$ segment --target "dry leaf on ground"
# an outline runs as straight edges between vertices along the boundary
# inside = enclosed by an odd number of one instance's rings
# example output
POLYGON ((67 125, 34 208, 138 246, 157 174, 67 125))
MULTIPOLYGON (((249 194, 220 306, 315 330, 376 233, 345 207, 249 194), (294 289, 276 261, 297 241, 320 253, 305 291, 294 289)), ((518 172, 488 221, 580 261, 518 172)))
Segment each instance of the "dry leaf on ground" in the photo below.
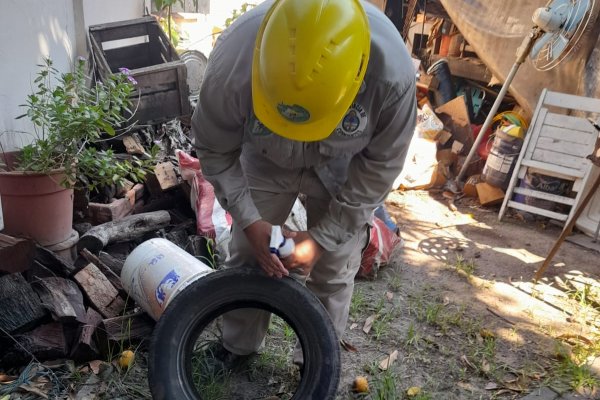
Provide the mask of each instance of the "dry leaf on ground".
POLYGON ((368 334, 370 331, 375 320, 377 316, 378 315, 374 314, 372 315, 366 319, 365 323, 362 329, 364 333, 368 334))
POLYGON ((398 356, 398 351, 394 350, 392 353, 381 361, 379 365, 379 368, 384 371, 388 369, 396 360, 398 356))

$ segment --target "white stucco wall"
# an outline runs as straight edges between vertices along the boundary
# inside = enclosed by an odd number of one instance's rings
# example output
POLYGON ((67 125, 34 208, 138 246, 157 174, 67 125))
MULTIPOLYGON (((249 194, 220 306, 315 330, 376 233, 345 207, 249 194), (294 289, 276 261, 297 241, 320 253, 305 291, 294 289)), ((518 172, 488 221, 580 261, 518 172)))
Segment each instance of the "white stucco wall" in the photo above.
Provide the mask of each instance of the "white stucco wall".
POLYGON ((24 112, 18 105, 25 103, 26 95, 31 92, 31 83, 38 68, 35 64, 40 64, 44 57, 50 57, 59 70, 69 70, 74 54, 74 26, 72 0, 3 0, 0 19, 0 91, 0 144, 9 150, 32 141, 31 136, 19 132, 32 132, 32 125, 25 119, 15 120, 15 117, 24 112))
POLYGON ((2 12, 0 12, 0 98, 0 143, 6 151, 17 149, 33 140, 31 123, 25 119, 14 119, 24 111, 19 105, 25 103, 27 95, 31 93, 32 82, 44 57, 50 57, 59 71, 68 72, 79 52, 85 54, 85 49, 80 42, 82 38, 84 45, 88 25, 142 17, 145 5, 149 5, 151 0, 2 0, 2 12))
POLYGON ((83 0, 83 8, 86 28, 92 25, 116 21, 138 18, 144 15, 145 8, 151 11, 151 0, 83 0))

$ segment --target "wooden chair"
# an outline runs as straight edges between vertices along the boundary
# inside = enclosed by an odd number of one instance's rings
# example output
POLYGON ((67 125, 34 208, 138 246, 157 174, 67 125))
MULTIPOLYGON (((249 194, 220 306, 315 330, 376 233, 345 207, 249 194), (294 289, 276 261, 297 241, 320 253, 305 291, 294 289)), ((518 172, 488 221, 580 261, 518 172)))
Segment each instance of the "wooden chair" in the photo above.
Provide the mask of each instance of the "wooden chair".
POLYGON ((587 119, 590 113, 600 113, 600 99, 596 99, 554 92, 544 89, 539 100, 507 190, 499 215, 500 221, 508 207, 566 222, 571 219, 580 201, 591 171, 592 162, 585 158, 593 152, 598 132, 587 119), (572 181, 573 185, 571 191, 575 193, 575 197, 547 193, 539 190, 519 187, 520 180, 524 179, 527 173, 535 173, 572 181), (514 193, 521 195, 550 201, 571 206, 568 213, 557 212, 518 202, 512 199, 514 193))

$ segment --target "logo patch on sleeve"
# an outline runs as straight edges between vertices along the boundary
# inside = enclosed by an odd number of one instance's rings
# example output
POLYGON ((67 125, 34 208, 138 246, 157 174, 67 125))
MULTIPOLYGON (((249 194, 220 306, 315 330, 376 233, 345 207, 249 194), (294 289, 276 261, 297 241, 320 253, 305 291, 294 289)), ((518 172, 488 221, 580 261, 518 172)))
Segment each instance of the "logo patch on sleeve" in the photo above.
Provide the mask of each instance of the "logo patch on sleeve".
POLYGON ((368 120, 367 113, 361 105, 357 103, 353 103, 336 128, 335 133, 342 136, 349 136, 351 137, 358 136, 364 133, 368 120))

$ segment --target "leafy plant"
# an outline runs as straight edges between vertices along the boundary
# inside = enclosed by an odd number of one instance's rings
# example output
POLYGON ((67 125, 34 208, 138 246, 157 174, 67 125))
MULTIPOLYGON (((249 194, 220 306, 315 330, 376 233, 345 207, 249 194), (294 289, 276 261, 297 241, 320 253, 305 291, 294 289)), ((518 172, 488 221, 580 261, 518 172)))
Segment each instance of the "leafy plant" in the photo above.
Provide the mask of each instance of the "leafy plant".
POLYGON ((239 17, 249 10, 250 9, 254 8, 257 4, 247 3, 243 3, 240 8, 240 10, 234 9, 232 13, 232 16, 226 19, 225 22, 225 26, 228 27, 239 17))
POLYGON ((126 69, 110 76, 108 80, 88 87, 86 83, 85 66, 85 59, 79 58, 73 72, 62 74, 54 67, 50 59, 45 59, 34 81, 34 89, 22 106, 26 108, 26 113, 16 118, 28 117, 34 125, 36 140, 32 143, 23 147, 16 166, 16 170, 46 173, 59 169, 64 169, 66 177, 62 184, 67 187, 72 187, 77 181, 89 189, 108 184, 123 184, 125 179, 141 182, 149 170, 157 150, 152 148, 150 160, 141 160, 135 157, 130 160, 116 161, 111 150, 98 150, 90 146, 100 140, 105 133, 110 136, 115 136, 117 132, 115 128, 124 130, 129 122, 125 114, 132 115, 130 96, 134 89, 135 81, 126 69))

